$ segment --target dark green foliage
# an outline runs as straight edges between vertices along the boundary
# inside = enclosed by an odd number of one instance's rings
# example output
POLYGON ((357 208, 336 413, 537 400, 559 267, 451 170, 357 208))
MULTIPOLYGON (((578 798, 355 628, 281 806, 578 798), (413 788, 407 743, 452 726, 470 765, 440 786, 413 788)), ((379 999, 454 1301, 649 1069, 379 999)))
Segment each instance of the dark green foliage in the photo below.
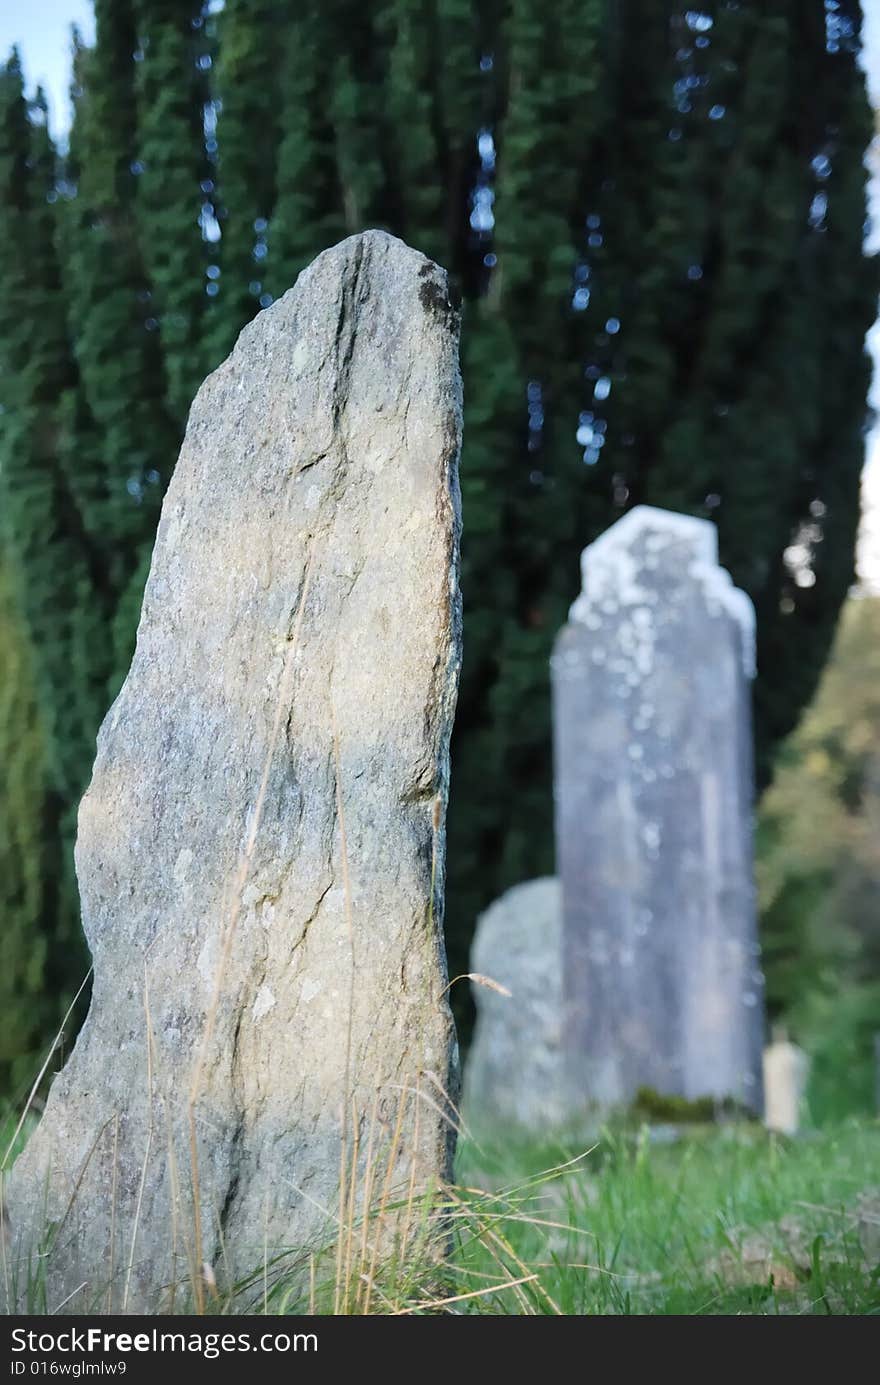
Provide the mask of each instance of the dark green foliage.
POLYGON ((403 197, 398 196, 396 208, 386 207, 385 216, 392 212, 399 234, 433 258, 445 259, 448 244, 444 224, 444 189, 434 175, 437 157, 437 145, 433 122, 435 100, 432 88, 432 71, 434 66, 432 20, 426 6, 413 5, 410 0, 394 0, 383 14, 389 45, 384 113, 388 155, 403 197))
POLYGON ((52 1019, 52 997, 48 994, 46 956, 53 929, 50 865, 53 838, 46 820, 48 801, 45 749, 40 723, 28 642, 12 591, 6 554, 0 551, 0 728, 4 752, 0 765, 0 915, 3 921, 3 966, 0 970, 0 1090, 8 1091, 11 1084, 26 1080, 38 1062, 38 1046, 45 1029, 52 1019))
POLYGON ((469 416, 464 457, 466 602, 471 601, 462 713, 456 731, 450 843, 451 928, 469 927, 491 870, 491 892, 552 867, 545 661, 553 635, 577 584, 577 550, 634 502, 648 502, 716 519, 722 560, 757 602, 760 636, 756 698, 759 774, 766 782, 773 745, 791 728, 814 688, 852 572, 868 368, 862 337, 876 310, 877 266, 860 255, 865 211, 862 158, 872 127, 850 36, 827 46, 823 15, 807 4, 716 6, 705 17, 632 2, 615 8, 580 6, 580 63, 570 16, 559 51, 553 51, 554 19, 526 4, 512 4, 503 52, 494 65, 508 102, 497 126, 496 269, 480 311, 504 316, 516 345, 520 419, 500 441, 504 484, 489 483, 484 504, 508 509, 491 541, 468 547, 479 503, 469 476, 477 444, 472 414, 485 387, 477 326, 466 349, 469 416), (782 556, 797 535, 809 556, 798 574, 782 556), (573 274, 568 294, 554 277, 557 255, 573 274), (574 117, 580 123, 564 158, 554 160, 574 117), (580 416, 586 466, 573 442, 580 416), (533 382, 526 430, 525 380, 533 382), (541 86, 548 65, 558 80, 541 86), (571 90, 572 112, 558 109, 571 90))
POLYGON ((366 225, 383 225, 449 266, 462 288, 466 414, 463 458, 465 657, 454 746, 448 865, 448 933, 453 974, 463 971, 476 912, 505 886, 553 867, 548 671, 551 642, 578 587, 578 552, 634 502, 653 503, 716 519, 723 561, 757 602, 760 636, 757 723, 761 777, 813 691, 851 575, 867 371, 861 339, 876 307, 878 267, 861 256, 869 113, 857 60, 858 6, 847 0, 826 11, 813 0, 746 0, 687 11, 652 0, 366 0, 228 0, 216 16, 196 0, 96 0, 97 45, 78 52, 76 117, 61 181, 39 115, 23 103, 15 65, 5 76, 0 178, 12 192, 0 214, 0 344, 4 373, 2 472, 16 584, 32 640, 50 763, 69 825, 101 709, 126 667, 156 516, 190 398, 203 374, 228 352, 242 326, 329 243, 366 225))
MULTIPOLYGON (((73 815, 91 763, 96 725, 103 711, 112 662, 107 650, 106 609, 94 591, 91 555, 74 496, 92 466, 86 426, 74 437, 76 368, 69 348, 54 233, 57 196, 54 154, 47 135, 43 97, 28 106, 15 57, 0 76, 0 366, 3 411, 0 417, 0 547, 3 553, 4 633, 3 695, 11 716, 1 726, 5 780, 2 812, 12 826, 3 850, 30 849, 29 857, 7 863, 10 895, 20 899, 20 909, 8 902, 4 917, 4 957, 11 985, 24 988, 36 1040, 45 1038, 44 1026, 56 1023, 59 998, 80 981, 85 969, 70 851, 73 815), (14 714, 40 721, 16 730, 14 714), (42 977, 43 1001, 35 1005, 31 992, 42 977), (41 879, 39 897, 32 881, 41 879)), ((4 1063, 13 1062, 15 1043, 3 1027, 4 1063)))
POLYGON ((258 312, 262 293, 262 268, 267 252, 265 233, 276 196, 276 157, 281 134, 278 71, 284 41, 281 17, 285 9, 280 0, 228 0, 220 16, 215 92, 221 100, 217 132, 223 131, 218 160, 218 194, 216 204, 222 235, 217 262, 222 269, 218 292, 209 317, 210 344, 214 363, 231 349, 242 326, 258 312))
POLYGON ((135 114, 130 88, 119 75, 132 72, 133 34, 127 5, 97 5, 99 47, 76 54, 77 109, 65 179, 60 179, 40 99, 28 106, 15 59, 0 80, 3 130, 0 158, 0 287, 5 319, 0 326, 3 401, 0 472, 4 550, 10 555, 10 580, 30 649, 44 745, 47 798, 40 808, 48 907, 42 929, 29 940, 36 953, 46 952, 51 1008, 82 979, 86 964, 78 924, 71 851, 77 803, 90 773, 96 730, 129 657, 136 605, 124 622, 118 649, 113 646, 114 615, 131 590, 153 535, 162 480, 173 460, 176 432, 166 417, 161 359, 149 328, 149 293, 140 261, 133 217, 135 114))
POLYGON ((280 74, 281 137, 278 152, 278 193, 274 208, 268 263, 262 280, 275 297, 289 288, 314 255, 316 245, 330 245, 344 234, 334 166, 334 135, 325 94, 330 78, 329 26, 324 5, 314 0, 298 7, 298 12, 286 27, 280 74))
POLYGON ((68 171, 76 192, 64 208, 63 238, 70 324, 82 395, 94 421, 101 459, 101 482, 93 488, 90 529, 103 550, 107 582, 116 594, 124 590, 137 566, 142 544, 151 540, 163 488, 172 464, 177 431, 170 422, 160 350, 159 323, 146 273, 135 208, 139 162, 134 56, 136 32, 132 7, 121 0, 97 0, 96 9, 97 43, 93 50, 79 52, 76 76, 78 89, 68 171))
POLYGON ((785 1018, 798 1042, 809 1049, 814 1059, 811 1106, 814 1116, 841 1115, 854 1109, 873 1110, 875 1074, 872 1048, 880 1014, 880 699, 880 598, 861 596, 846 602, 831 657, 812 706, 780 752, 775 781, 763 799, 758 821, 758 878, 768 1002, 772 1014, 785 1018))
POLYGON ((465 525, 463 577, 467 630, 461 700, 454 747, 454 788, 450 824, 450 919, 454 970, 464 969, 464 951, 455 956, 457 928, 471 929, 477 910, 486 903, 486 869, 492 871, 491 891, 553 868, 547 663, 553 639, 577 586, 577 554, 592 531, 577 527, 584 472, 574 438, 583 393, 582 372, 587 344, 582 316, 571 312, 572 289, 583 237, 585 154, 599 117, 596 102, 601 5, 564 3, 551 12, 530 0, 516 0, 500 43, 489 44, 494 66, 484 75, 496 110, 484 129, 494 128, 497 168, 484 153, 482 178, 491 181, 497 227, 477 237, 476 252, 498 258, 481 299, 465 318, 465 451, 461 468, 465 525), (494 786, 506 783, 516 791, 499 796, 494 786))
POLYGON ((184 422, 193 398, 207 371, 207 358, 200 332, 206 301, 204 275, 208 257, 194 227, 212 174, 205 147, 202 110, 208 95, 206 64, 212 59, 201 16, 203 0, 136 0, 135 10, 139 47, 135 76, 138 114, 136 221, 152 295, 151 312, 158 322, 167 382, 167 403, 177 422, 184 422))

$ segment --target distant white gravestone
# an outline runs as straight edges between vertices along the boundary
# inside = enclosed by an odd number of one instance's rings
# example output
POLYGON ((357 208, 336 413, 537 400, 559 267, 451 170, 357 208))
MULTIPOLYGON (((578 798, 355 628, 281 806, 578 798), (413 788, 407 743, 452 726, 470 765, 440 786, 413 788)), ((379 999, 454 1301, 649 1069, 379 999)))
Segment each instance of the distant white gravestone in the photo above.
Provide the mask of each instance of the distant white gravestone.
POLYGON ((800 1128, 802 1109, 811 1066, 809 1056, 788 1038, 783 1029, 774 1033, 773 1042, 764 1050, 763 1066, 765 1106, 764 1121, 769 1130, 788 1135, 795 1135, 800 1128))
POLYGON ((86 934, 95 964, 89 1017, 8 1184, 7 1285, 20 1306, 29 1275, 44 1285, 48 1311, 162 1311, 253 1274, 284 1275, 337 1235, 342 1165, 372 1147, 373 1176, 394 1190, 432 1186, 451 1171, 444 1090, 453 1084, 455 1040, 448 1000, 442 926, 448 751, 460 662, 458 457, 461 425, 458 326, 444 271, 396 239, 374 230, 351 238, 317 258, 287 294, 245 328, 233 352, 199 390, 162 512, 131 670, 100 731, 93 779, 80 807, 76 860, 86 934))
POLYGON ((757 936, 752 850, 753 772, 749 682, 754 670, 753 607, 717 562, 716 527, 706 521, 640 505, 615 524, 582 554, 583 590, 557 640, 552 663, 557 866, 562 886, 563 1041, 568 1089, 574 1106, 629 1104, 641 1086, 691 1099, 712 1095, 760 1112, 764 995, 757 936))

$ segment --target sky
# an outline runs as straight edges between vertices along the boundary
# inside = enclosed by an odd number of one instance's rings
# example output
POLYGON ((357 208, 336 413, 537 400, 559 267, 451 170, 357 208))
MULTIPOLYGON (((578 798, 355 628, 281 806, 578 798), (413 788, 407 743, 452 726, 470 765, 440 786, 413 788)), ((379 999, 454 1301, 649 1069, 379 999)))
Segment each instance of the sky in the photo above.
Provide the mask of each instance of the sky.
MULTIPOLYGON (((0 57, 16 43, 20 47, 29 88, 41 83, 46 90, 50 108, 50 122, 55 135, 64 135, 71 121, 68 88, 70 77, 71 26, 77 24, 87 42, 93 35, 94 24, 91 0, 0 0, 0 57)), ((880 595, 880 425, 869 435, 863 479, 863 518, 858 551, 859 574, 864 585, 880 595)), ((863 60, 874 104, 880 108, 880 0, 863 0, 863 60)), ((876 226, 874 242, 880 252, 880 140, 878 136, 869 161, 875 172, 872 182, 872 204, 876 226)), ((872 403, 880 410, 880 321, 868 337, 875 363, 872 403)))
POLYGON ((14 44, 19 44, 29 89, 41 83, 46 90, 50 108, 50 123, 55 134, 66 132, 70 122, 70 106, 68 92, 70 77, 71 29, 75 24, 88 42, 93 37, 94 24, 91 0, 0 0, 0 56, 5 56, 14 44))

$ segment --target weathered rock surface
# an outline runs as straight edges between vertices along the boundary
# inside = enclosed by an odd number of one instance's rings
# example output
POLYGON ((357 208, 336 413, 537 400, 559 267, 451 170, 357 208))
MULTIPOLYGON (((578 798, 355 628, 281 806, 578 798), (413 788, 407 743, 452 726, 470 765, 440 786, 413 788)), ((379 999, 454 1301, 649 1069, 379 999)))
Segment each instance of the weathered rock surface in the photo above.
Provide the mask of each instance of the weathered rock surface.
POLYGON ((365 1142, 375 1111, 377 1152, 406 1102, 397 1173, 407 1178, 414 1159, 418 1186, 448 1173, 449 1141, 439 1088, 449 1086, 454 1050, 441 929, 448 750, 460 655, 457 464, 461 418, 456 317, 442 270, 385 233, 367 232, 320 255, 291 291, 244 330, 231 356, 199 390, 163 510, 130 673, 99 734, 94 776, 80 808, 77 864, 85 927, 95 966, 91 1011, 69 1063, 54 1081, 45 1114, 8 1184, 10 1244, 21 1283, 43 1224, 56 1225, 47 1267, 47 1307, 155 1310, 193 1294, 193 1266, 208 1261, 221 1284, 289 1250, 333 1239, 343 1122, 365 1142), (192 1109, 198 1157, 189 1148, 192 1109))
POLYGON ((763 1003, 752 866, 753 775, 749 678, 753 670, 753 610, 718 563, 716 529, 709 522, 641 505, 636 507, 583 552, 583 588, 556 643, 553 664, 557 864, 563 892, 562 968, 565 1010, 564 1047, 573 1102, 612 1105, 630 1102, 641 1085, 688 1098, 730 1098, 760 1112, 763 1003))
POLYGON ((479 919, 471 954, 472 970, 507 989, 509 997, 479 982, 471 987, 477 1009, 476 1028, 465 1071, 464 1118, 476 1130, 495 1128, 537 1134, 565 1123, 568 1111, 563 1086, 562 1041, 562 904, 560 882, 555 878, 540 878, 512 888, 492 904, 479 919))

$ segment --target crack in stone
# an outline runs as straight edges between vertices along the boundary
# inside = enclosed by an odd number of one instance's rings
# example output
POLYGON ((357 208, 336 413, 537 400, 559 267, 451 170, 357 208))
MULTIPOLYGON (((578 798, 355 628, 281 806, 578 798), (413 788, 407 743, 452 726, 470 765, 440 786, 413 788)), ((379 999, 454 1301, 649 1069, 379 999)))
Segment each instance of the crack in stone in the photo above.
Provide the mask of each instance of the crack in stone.
POLYGON ((335 879, 331 868, 331 877, 329 882, 319 895, 310 913, 303 923, 299 937, 293 945, 290 952, 288 961, 289 963, 306 942, 308 933, 312 925, 316 920, 322 904, 327 895, 333 887, 335 879))

